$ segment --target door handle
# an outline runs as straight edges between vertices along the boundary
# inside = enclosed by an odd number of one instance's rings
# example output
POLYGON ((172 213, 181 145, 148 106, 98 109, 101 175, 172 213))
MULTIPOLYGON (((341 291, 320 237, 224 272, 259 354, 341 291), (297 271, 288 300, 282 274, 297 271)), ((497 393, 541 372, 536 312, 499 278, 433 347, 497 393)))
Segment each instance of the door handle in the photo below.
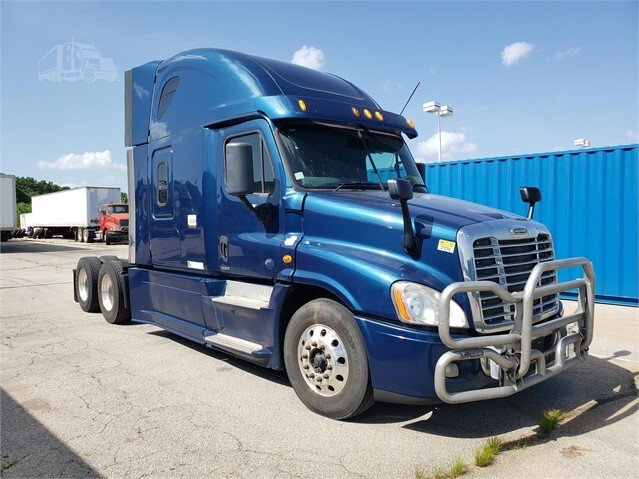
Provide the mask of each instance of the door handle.
POLYGON ((225 236, 220 236, 219 243, 219 251, 220 257, 224 262, 228 262, 229 251, 228 238, 225 236))

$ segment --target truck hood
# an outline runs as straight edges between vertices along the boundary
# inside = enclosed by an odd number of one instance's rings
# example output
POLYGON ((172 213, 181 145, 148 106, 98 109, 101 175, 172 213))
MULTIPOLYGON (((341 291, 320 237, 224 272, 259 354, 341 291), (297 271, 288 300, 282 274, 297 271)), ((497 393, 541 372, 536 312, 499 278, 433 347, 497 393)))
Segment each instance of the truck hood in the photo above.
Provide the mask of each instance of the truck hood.
MULTIPOLYGON (((413 199, 408 201, 410 214, 417 225, 421 224, 437 236, 446 238, 454 239, 457 231, 465 225, 498 219, 526 219, 515 214, 466 201, 443 196, 424 193, 416 193, 413 199)), ((312 193, 307 196, 304 206, 305 213, 315 213, 323 215, 336 215, 345 216, 355 222, 389 223, 387 227, 396 227, 402 224, 400 204, 398 200, 391 199, 386 191, 338 191, 340 192, 312 193)))

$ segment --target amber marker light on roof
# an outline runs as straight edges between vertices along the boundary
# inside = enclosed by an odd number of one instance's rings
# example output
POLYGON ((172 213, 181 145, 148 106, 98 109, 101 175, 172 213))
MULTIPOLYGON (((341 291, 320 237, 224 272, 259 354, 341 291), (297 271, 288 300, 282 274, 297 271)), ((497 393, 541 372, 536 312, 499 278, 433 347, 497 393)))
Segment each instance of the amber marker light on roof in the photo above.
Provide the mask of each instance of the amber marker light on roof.
POLYGON ((368 119, 372 119, 373 116, 370 110, 366 109, 363 110, 363 111, 366 118, 368 119))
POLYGON ((282 257, 282 261, 286 264, 290 264, 292 261, 292 256, 287 254, 282 257))
POLYGON ((407 121, 408 126, 411 128, 415 129, 415 125, 413 121, 409 119, 407 121))
POLYGON ((351 110, 355 117, 360 117, 360 112, 358 108, 354 107, 353 106, 351 110))
POLYGON ((384 121, 384 118, 381 112, 377 111, 375 113, 375 118, 380 121, 384 121))
POLYGON ((298 104, 301 110, 305 112, 307 109, 306 103, 301 99, 299 99, 298 102, 298 104))

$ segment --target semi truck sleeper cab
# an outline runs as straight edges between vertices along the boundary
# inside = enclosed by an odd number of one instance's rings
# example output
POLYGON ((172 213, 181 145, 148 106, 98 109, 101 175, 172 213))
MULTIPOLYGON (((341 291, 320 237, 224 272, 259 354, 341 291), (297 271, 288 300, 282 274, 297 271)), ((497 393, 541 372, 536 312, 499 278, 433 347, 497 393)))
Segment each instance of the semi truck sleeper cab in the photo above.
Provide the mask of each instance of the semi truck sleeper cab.
POLYGON ((84 257, 74 271, 75 297, 84 311, 100 311, 111 324, 130 320, 152 324, 186 338, 273 369, 285 369, 296 394, 310 410, 340 420, 362 413, 376 400, 403 403, 463 402, 503 397, 540 382, 585 359, 593 332, 594 276, 591 263, 583 258, 555 260, 551 233, 532 218, 532 208, 541 198, 537 188, 522 188, 522 198, 532 206, 527 217, 429 193, 404 139, 418 136, 412 121, 383 109, 362 90, 340 77, 281 62, 222 49, 189 50, 166 60, 150 62, 125 73, 125 141, 128 151, 130 214, 128 259, 84 257), (569 314, 562 310, 559 293, 575 289, 579 291, 578 308, 569 314), (579 268, 574 281, 558 282, 558 269, 579 268))

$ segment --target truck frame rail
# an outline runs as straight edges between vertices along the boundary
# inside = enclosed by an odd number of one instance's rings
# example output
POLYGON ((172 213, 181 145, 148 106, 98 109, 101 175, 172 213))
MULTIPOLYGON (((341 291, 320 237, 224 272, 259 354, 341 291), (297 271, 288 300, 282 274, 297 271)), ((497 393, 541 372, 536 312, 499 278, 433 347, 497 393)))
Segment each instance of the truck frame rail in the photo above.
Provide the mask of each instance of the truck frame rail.
POLYGON ((545 380, 586 359, 593 334, 594 312, 594 293, 595 279, 592 263, 585 258, 578 258, 548 261, 537 264, 530 274, 523 291, 511 293, 498 284, 490 281, 474 281, 453 283, 443 290, 440 302, 440 321, 438 327, 439 335, 443 343, 451 349, 440 357, 435 368, 435 389, 439 398, 446 403, 458 403, 506 397, 545 380), (454 338, 450 331, 450 302, 456 293, 485 292, 493 293, 505 302, 515 304, 515 318, 513 326, 509 333, 476 337, 454 338), (450 363, 477 359, 496 365, 491 368, 498 371, 499 386, 460 392, 448 392, 446 385, 446 370, 450 363), (579 289, 576 312, 534 325, 533 305, 535 300, 544 296, 572 290, 579 289), (533 341, 557 332, 571 323, 578 324, 578 331, 560 337, 554 348, 554 361, 547 367, 545 354, 532 346, 533 341), (540 279, 545 271, 579 267, 583 270, 583 276, 574 280, 540 286, 540 279), (529 374, 532 363, 536 366, 534 372, 529 374))

